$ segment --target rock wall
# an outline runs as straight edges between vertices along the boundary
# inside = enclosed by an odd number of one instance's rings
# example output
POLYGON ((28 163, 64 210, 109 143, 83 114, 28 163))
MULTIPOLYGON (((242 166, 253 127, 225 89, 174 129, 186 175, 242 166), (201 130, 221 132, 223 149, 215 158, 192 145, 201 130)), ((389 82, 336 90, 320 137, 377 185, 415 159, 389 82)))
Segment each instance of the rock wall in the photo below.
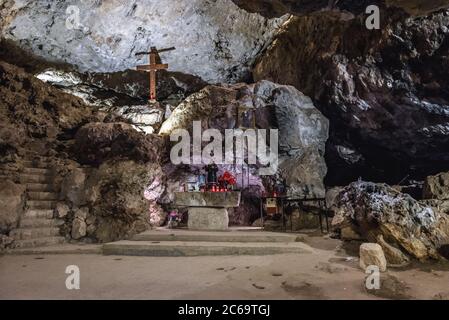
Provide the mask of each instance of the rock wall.
POLYGON ((45 159, 43 164, 51 170, 49 183, 55 193, 59 194, 58 202, 54 211, 55 217, 64 220, 64 224, 59 229, 68 241, 101 242, 123 239, 150 228, 165 220, 164 212, 157 203, 165 189, 165 178, 159 163, 164 160, 165 150, 164 139, 151 135, 146 135, 135 130, 121 119, 98 112, 84 104, 81 100, 37 79, 23 70, 7 63, 0 62, 0 112, 2 116, 0 120, 0 176, 4 179, 0 185, 0 202, 2 206, 0 213, 0 249, 12 240, 7 235, 13 229, 17 228, 25 205, 25 185, 18 184, 24 158, 37 166, 45 159), (156 217, 159 221, 151 221, 151 217, 156 217), (150 188, 152 196, 146 196, 150 188), (155 188, 154 181, 160 181, 155 188))
POLYGON ((410 18, 400 10, 382 10, 382 25, 380 30, 371 31, 366 28, 364 15, 348 20, 341 20, 339 15, 323 14, 292 18, 272 44, 255 64, 253 71, 255 80, 267 79, 276 83, 293 85, 311 98, 317 107, 330 121, 330 139, 326 154, 329 171, 326 183, 334 185, 344 185, 361 177, 368 180, 381 181, 396 184, 405 177, 423 180, 425 176, 447 170, 449 155, 448 117, 449 95, 446 89, 449 85, 447 76, 449 65, 447 53, 449 46, 449 11, 443 11, 424 17, 410 18))
POLYGON ((16 160, 24 155, 26 151, 35 151, 43 155, 47 153, 58 144, 58 136, 75 131, 82 125, 95 117, 91 109, 84 104, 82 100, 71 95, 66 94, 55 88, 46 84, 27 73, 22 69, 4 62, 0 62, 0 162, 16 160))
POLYGON ((77 66, 83 71, 110 72, 134 69, 136 65, 147 63, 147 56, 135 57, 136 52, 148 51, 151 45, 160 48, 175 46, 177 50, 162 55, 165 62, 170 64, 170 70, 197 75, 209 82, 222 82, 235 81, 247 77, 250 66, 256 56, 271 40, 276 30, 285 19, 268 20, 257 14, 251 14, 239 8, 230 0, 179 0, 161 1, 157 0, 133 1, 114 0, 102 1, 13 1, 9 0, 0 7, 3 18, 1 36, 11 39, 47 59, 67 62, 77 66))
POLYGON ((150 219, 152 215, 156 215, 158 219, 164 221, 165 217, 162 209, 156 203, 165 189, 161 187, 151 199, 146 199, 146 192, 156 181, 163 182, 164 176, 158 164, 141 164, 130 160, 114 161, 110 160, 101 164, 98 168, 84 169, 73 168, 67 172, 61 182, 60 199, 55 211, 58 218, 64 219, 65 223, 61 230, 69 241, 98 242, 109 242, 127 238, 158 225, 150 219))
POLYGON ((299 16, 319 12, 333 11, 336 12, 347 12, 353 14, 358 14, 365 11, 365 8, 370 5, 377 5, 383 7, 388 6, 392 6, 400 8, 412 14, 424 14, 436 10, 449 7, 449 1, 445 0, 429 0, 425 1, 417 0, 345 0, 341 1, 331 0, 297 1, 287 0, 234 0, 232 1, 249 12, 257 12, 267 17, 274 17, 283 15, 289 13, 299 16))
POLYGON ((164 139, 155 135, 145 134, 137 131, 129 124, 117 122, 113 123, 90 122, 78 130, 75 136, 75 143, 73 151, 74 156, 81 164, 98 165, 110 159, 131 159, 138 162, 145 163, 151 162, 158 163, 162 160, 165 154, 165 148, 164 139))
POLYGON ((3 177, 1 182, 0 180, 0 234, 8 234, 13 229, 17 228, 19 222, 21 218, 24 211, 25 203, 25 187, 21 185, 15 183, 10 180, 3 180, 3 177))

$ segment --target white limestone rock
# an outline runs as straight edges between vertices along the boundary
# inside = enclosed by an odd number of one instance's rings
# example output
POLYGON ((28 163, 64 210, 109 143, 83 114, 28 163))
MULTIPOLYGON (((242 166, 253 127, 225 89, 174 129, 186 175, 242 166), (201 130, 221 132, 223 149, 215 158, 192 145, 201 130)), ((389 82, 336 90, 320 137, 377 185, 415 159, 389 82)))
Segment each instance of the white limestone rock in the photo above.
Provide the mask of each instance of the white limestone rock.
POLYGON ((360 246, 360 266, 364 271, 370 266, 377 266, 381 272, 385 272, 387 269, 387 262, 382 248, 379 244, 373 243, 365 243, 360 246))
POLYGON ((139 64, 147 63, 147 56, 134 56, 137 52, 149 50, 150 46, 161 48, 175 46, 177 50, 163 55, 164 62, 170 64, 170 70, 197 75, 209 82, 231 82, 247 76, 249 68, 257 55, 272 39, 276 31, 288 17, 269 20, 257 14, 249 13, 239 8, 230 0, 164 0, 125 1, 121 0, 95 1, 39 1, 23 0, 8 3, 2 10, 2 15, 8 18, 1 22, 3 28, 0 35, 13 40, 22 46, 45 58, 66 62, 79 66, 81 71, 111 72, 134 68, 139 64))

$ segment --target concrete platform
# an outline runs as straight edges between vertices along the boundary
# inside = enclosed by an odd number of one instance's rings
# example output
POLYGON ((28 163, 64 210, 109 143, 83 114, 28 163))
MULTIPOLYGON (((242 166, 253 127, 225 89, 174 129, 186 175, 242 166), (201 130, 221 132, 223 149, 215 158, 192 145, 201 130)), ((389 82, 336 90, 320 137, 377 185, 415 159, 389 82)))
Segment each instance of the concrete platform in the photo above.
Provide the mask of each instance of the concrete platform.
POLYGON ((227 231, 199 231, 176 229, 157 228, 134 236, 131 240, 138 241, 188 241, 211 242, 241 242, 245 243, 254 242, 297 242, 304 241, 306 236, 301 234, 291 234, 271 232, 266 232, 257 230, 232 228, 227 231))
POLYGON ((43 255, 66 254, 102 254, 102 244, 85 244, 81 245, 73 244, 60 244, 62 245, 57 245, 41 247, 29 248, 19 249, 15 249, 7 251, 7 254, 16 255, 43 255))
POLYGON ((200 242, 192 241, 188 242, 174 241, 119 241, 114 243, 110 243, 103 245, 103 254, 108 255, 143 256, 170 256, 174 257, 191 256, 221 256, 244 255, 268 255, 292 253, 301 254, 310 254, 314 250, 309 246, 300 242, 274 243, 252 243, 230 242, 200 242))
POLYGON ((130 240, 114 242, 103 245, 103 254, 108 255, 149 256, 211 256, 254 255, 268 255, 292 253, 304 254, 313 252, 312 248, 303 242, 306 236, 299 234, 290 234, 247 230, 249 229, 231 229, 227 231, 199 231, 176 229, 158 228, 135 236, 130 240))

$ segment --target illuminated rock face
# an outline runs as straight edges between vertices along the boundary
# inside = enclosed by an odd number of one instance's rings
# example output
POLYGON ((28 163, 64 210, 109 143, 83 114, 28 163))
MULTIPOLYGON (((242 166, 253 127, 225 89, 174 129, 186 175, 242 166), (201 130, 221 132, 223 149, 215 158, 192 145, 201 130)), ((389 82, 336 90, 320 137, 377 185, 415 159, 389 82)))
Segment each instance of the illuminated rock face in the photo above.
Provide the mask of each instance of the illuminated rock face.
POLYGON ((22 46, 47 59, 67 62, 78 66, 82 71, 111 72, 124 70, 147 62, 148 56, 135 57, 136 52, 149 50, 150 46, 161 48, 175 46, 177 50, 161 55, 165 63, 169 63, 171 70, 197 75, 209 82, 225 82, 238 80, 246 77, 250 66, 257 54, 269 43, 278 27, 285 19, 269 20, 257 14, 251 14, 239 8, 230 0, 209 1, 205 0, 173 0, 162 2, 155 0, 135 1, 110 0, 106 1, 72 1, 66 2, 44 1, 7 1, 0 9, 3 17, 1 36, 12 39, 22 46))
MULTIPOLYGON (((324 152, 329 130, 329 121, 314 106, 312 100, 293 87, 280 85, 267 81, 260 81, 255 84, 248 85, 242 84, 219 86, 209 86, 190 96, 176 108, 171 115, 161 126, 160 134, 170 135, 177 129, 185 129, 192 131, 193 121, 202 121, 203 129, 219 129, 223 134, 225 129, 237 129, 239 120, 235 118, 239 109, 244 108, 254 109, 255 127, 263 129, 277 129, 279 137, 279 164, 276 175, 280 180, 284 180, 288 188, 288 194, 295 197, 324 197, 325 191, 323 180, 327 172, 327 168, 324 159, 324 152)), ((258 183, 251 183, 251 185, 258 185, 258 183)))

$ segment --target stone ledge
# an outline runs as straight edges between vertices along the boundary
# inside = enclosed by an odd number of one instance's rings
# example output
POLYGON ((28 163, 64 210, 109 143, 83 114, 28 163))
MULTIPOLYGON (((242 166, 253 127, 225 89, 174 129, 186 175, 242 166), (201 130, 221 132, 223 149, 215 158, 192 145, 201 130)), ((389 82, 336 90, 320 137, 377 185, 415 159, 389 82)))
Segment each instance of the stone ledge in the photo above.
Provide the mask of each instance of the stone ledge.
POLYGON ((240 204, 241 192, 175 192, 175 198, 174 203, 179 206, 194 207, 229 208, 234 207, 238 207, 240 204))

